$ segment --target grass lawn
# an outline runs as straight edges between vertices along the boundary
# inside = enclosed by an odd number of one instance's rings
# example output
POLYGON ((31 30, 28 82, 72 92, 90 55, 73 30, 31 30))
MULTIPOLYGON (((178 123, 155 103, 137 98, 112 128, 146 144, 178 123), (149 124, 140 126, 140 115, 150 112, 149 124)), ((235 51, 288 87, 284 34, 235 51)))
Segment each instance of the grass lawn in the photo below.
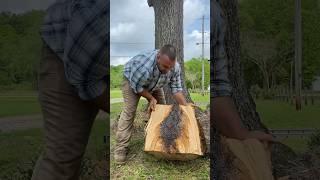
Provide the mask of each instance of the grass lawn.
POLYGON ((39 114, 42 112, 41 111, 37 96, 20 96, 22 97, 16 96, 0 96, 0 118, 2 117, 11 116, 30 115, 35 114, 39 114))
POLYGON ((115 98, 122 98, 122 91, 119 89, 113 89, 111 90, 110 91, 110 99, 115 98))
MULTIPOLYGON (((296 128, 316 128, 320 129, 320 103, 313 106, 306 106, 302 107, 302 111, 300 112, 296 111, 294 106, 284 102, 268 100, 257 100, 256 103, 257 107, 257 111, 258 111, 262 121, 268 128, 281 129, 281 128, 285 129, 296 128)), ((281 140, 281 142, 287 145, 297 152, 299 153, 304 151, 307 149, 307 145, 308 139, 296 138, 290 138, 281 140)))
POLYGON ((190 95, 193 101, 196 102, 210 102, 210 94, 205 94, 203 97, 201 94, 197 93, 190 93, 190 95))
MULTIPOLYGON (((144 123, 137 118, 136 123, 141 127, 139 131, 135 132, 130 143, 129 162, 123 166, 118 166, 114 163, 113 156, 113 150, 115 143, 115 136, 112 130, 111 132, 111 178, 117 178, 124 175, 133 179, 146 178, 157 179, 163 179, 160 177, 165 177, 168 179, 177 179, 175 177, 201 179, 208 179, 209 175, 209 162, 208 158, 200 158, 191 162, 174 162, 157 159, 143 152, 143 142, 144 144, 143 131, 144 123)), ((9 133, 0 133, 0 179, 3 179, 4 175, 10 171, 15 170, 17 165, 21 164, 30 163, 29 171, 32 170, 33 164, 42 149, 42 129, 28 129, 30 130, 17 131, 9 133)), ((258 111, 264 124, 269 128, 320 128, 320 104, 312 106, 304 106, 301 112, 295 111, 294 106, 283 102, 268 100, 257 100, 256 102, 258 111)), ((26 115, 37 114, 41 113, 38 101, 37 96, 20 93, 14 94, 0 94, 0 117, 26 115)), ((105 122, 101 121, 96 121, 89 142, 87 151, 85 156, 97 160, 101 160, 107 146, 102 143, 102 137, 106 132, 107 127, 105 122)), ((282 142, 293 148, 297 152, 302 152, 306 150, 308 139, 292 138, 282 140, 282 142)), ((122 109, 123 103, 116 103, 111 105, 111 123, 118 117, 122 109)), ((201 94, 191 93, 192 98, 196 102, 209 102, 209 95, 203 96, 201 94)), ((122 98, 121 90, 111 90, 111 98, 122 98)), ((142 109, 145 105, 147 101, 140 101, 138 109, 142 109)))
MULTIPOLYGON (((0 133, 0 179, 7 179, 10 173, 10 179, 15 173, 16 179, 30 179, 30 178, 34 164, 42 150, 43 144, 43 131, 40 129, 28 129, 30 130, 16 131, 8 133, 0 133)), ((91 159, 90 163, 100 161, 104 159, 103 155, 104 155, 107 146, 103 142, 103 136, 106 132, 107 127, 105 121, 99 120, 94 123, 92 131, 85 156, 85 160, 86 158, 89 163, 88 159, 91 159)), ((90 166, 88 170, 87 167, 83 169, 83 173, 88 173, 89 170, 95 168, 90 166)))
MULTIPOLYGON (((205 104, 208 103, 210 102, 210 96, 211 95, 207 94, 203 96, 201 94, 197 93, 190 93, 190 95, 193 101, 197 103, 206 103, 200 105, 200 108, 204 110, 206 109, 206 106, 205 104)), ((122 98, 122 94, 121 90, 118 89, 114 89, 110 91, 110 97, 111 99, 116 98, 122 98)))
MULTIPOLYGON (((169 161, 156 159, 156 158, 143 152, 144 140, 144 133, 143 128, 145 124, 142 119, 136 118, 135 121, 135 126, 138 127, 136 132, 134 132, 130 142, 129 149, 130 149, 128 157, 129 158, 128 162, 124 165, 120 166, 115 164, 113 157, 113 152, 115 144, 115 133, 111 129, 111 179, 123 179, 120 177, 127 177, 127 179, 175 179, 179 176, 179 179, 209 179, 209 158, 200 158, 192 161, 186 162, 169 161)), ((123 103, 117 103, 111 105, 111 120, 112 122, 116 120, 122 109, 123 103)), ((142 108, 146 105, 146 101, 140 101, 139 105, 138 110, 142 110, 142 108)))
MULTIPOLYGON (((210 100, 210 96, 211 95, 207 94, 203 96, 201 94, 197 93, 190 93, 191 98, 196 102, 209 102, 210 100)), ((122 93, 120 89, 112 89, 114 90, 110 90, 110 96, 111 100, 113 98, 122 98, 122 93)))
POLYGON ((309 139, 297 138, 290 138, 286 139, 280 140, 280 142, 288 146, 297 153, 301 153, 305 152, 308 148, 308 145, 307 144, 309 139))
POLYGON ((256 102, 257 106, 257 110, 259 113, 264 124, 265 124, 270 128, 320 128, 320 104, 312 106, 306 106, 302 107, 302 111, 300 112, 296 111, 294 106, 287 103, 277 101, 267 100, 257 100, 256 102))

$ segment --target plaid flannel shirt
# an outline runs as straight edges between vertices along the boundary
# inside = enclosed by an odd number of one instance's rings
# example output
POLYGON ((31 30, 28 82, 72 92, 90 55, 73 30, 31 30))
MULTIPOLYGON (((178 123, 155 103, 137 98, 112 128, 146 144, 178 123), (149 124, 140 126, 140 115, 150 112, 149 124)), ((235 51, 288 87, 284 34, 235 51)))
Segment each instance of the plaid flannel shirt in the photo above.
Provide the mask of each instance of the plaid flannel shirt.
POLYGON ((107 59, 109 38, 109 1, 103 0, 57 0, 54 4, 47 9, 47 13, 40 31, 42 37, 45 42, 60 58, 64 64, 66 77, 69 83, 74 87, 81 99, 86 100, 91 100, 102 94, 107 87, 109 60, 107 59))
POLYGON ((214 19, 212 19, 212 27, 211 29, 212 33, 212 37, 213 43, 211 45, 213 48, 213 62, 211 66, 211 73, 213 73, 211 80, 212 95, 213 97, 224 96, 231 96, 232 90, 228 76, 228 69, 227 58, 225 50, 224 38, 225 36, 226 26, 223 13, 220 6, 219 6, 218 2, 214 1, 213 2, 213 8, 211 12, 214 14, 210 16, 214 19))
POLYGON ((182 90, 181 80, 180 76, 181 70, 180 66, 177 61, 175 65, 167 74, 162 74, 158 68, 156 60, 156 56, 159 50, 154 50, 152 51, 146 51, 142 52, 135 56, 126 63, 124 69, 124 75, 129 81, 132 88, 135 93, 140 93, 145 89, 150 92, 161 88, 168 83, 171 89, 172 95, 182 90))

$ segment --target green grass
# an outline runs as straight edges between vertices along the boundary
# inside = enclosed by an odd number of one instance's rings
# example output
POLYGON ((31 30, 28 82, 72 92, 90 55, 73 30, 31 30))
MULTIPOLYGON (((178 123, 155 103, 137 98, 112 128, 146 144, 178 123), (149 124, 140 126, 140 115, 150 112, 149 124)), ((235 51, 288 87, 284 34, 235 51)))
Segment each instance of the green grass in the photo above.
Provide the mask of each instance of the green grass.
MULTIPOLYGON (((22 163, 23 165, 29 164, 28 169, 29 172, 33 170, 34 162, 38 157, 43 147, 43 133, 42 129, 32 129, 20 131, 15 131, 8 133, 0 133, 0 179, 9 173, 12 173, 12 171, 16 170, 18 164, 22 163)), ((103 135, 105 135, 107 127, 105 121, 99 120, 94 123, 89 141, 86 152, 85 157, 89 157, 91 159, 99 161, 103 158, 103 154, 104 154, 106 150, 106 146, 103 142, 103 135)))
POLYGON ((277 101, 267 100, 256 100, 257 107, 257 111, 258 111, 263 123, 265 124, 270 128, 320 128, 320 123, 319 119, 320 115, 320 104, 312 106, 306 106, 302 107, 302 111, 300 112, 296 111, 294 106, 287 103, 277 101))
POLYGON ((210 94, 205 94, 203 97, 201 94, 197 93, 190 93, 190 95, 193 101, 196 102, 210 102, 210 94))
MULTIPOLYGON (((130 143, 129 148, 128 161, 125 165, 119 166, 115 164, 113 157, 113 151, 115 144, 115 134, 112 130, 111 137, 111 179, 121 179, 125 176, 127 180, 128 179, 175 179, 179 176, 179 179, 209 179, 209 158, 200 158, 192 161, 184 162, 171 161, 161 160, 156 158, 151 155, 146 154, 143 150, 144 142, 143 132, 144 122, 140 119, 136 117, 135 122, 136 127, 139 127, 132 137, 130 143)), ((122 103, 117 103, 111 105, 111 121, 116 120, 122 109, 122 103)), ((138 107, 138 111, 140 111, 146 106, 146 101, 140 101, 138 107)))
POLYGON ((132 139, 130 146, 131 150, 128 158, 133 157, 126 164, 121 166, 117 166, 112 157, 111 162, 111 178, 116 179, 121 177, 125 177, 128 179, 176 179, 178 176, 178 179, 209 179, 209 158, 201 158, 194 160, 190 162, 179 162, 171 161, 159 160, 150 155, 143 153, 143 141, 140 139, 132 139))
MULTIPOLYGON (((209 161, 205 158, 201 158, 191 162, 174 162, 157 159, 143 152, 143 128, 141 132, 137 132, 132 138, 130 145, 131 150, 129 156, 134 156, 125 166, 116 166, 112 157, 111 159, 112 177, 125 176, 135 179, 141 178, 144 179, 150 178, 157 179, 163 179, 160 177, 167 177, 167 179, 174 179, 178 177, 184 178, 205 179, 209 176, 209 161)), ((257 100, 256 102, 258 111, 264 124, 269 128, 320 128, 320 105, 308 106, 304 106, 301 112, 295 111, 294 106, 283 102, 267 100, 257 100)), ((29 161, 36 158, 42 149, 42 129, 30 129, 29 130, 17 131, 10 133, 4 133, 0 134, 0 177, 6 173, 8 169, 14 169, 17 163, 29 161)), ((0 96, 0 117, 23 115, 40 114, 40 108, 37 97, 33 92, 21 93, 13 92, 15 93, 7 93, 6 96, 0 96)), ((102 143, 102 137, 106 132, 106 124, 102 121, 96 121, 90 139, 86 155, 98 159, 103 158, 101 153, 105 151, 105 147, 102 143)), ((297 152, 304 152, 307 148, 307 140, 298 138, 288 138, 280 141, 291 147, 297 152)), ((111 113, 110 117, 111 121, 116 120, 122 109, 123 103, 116 103, 111 105, 111 113)), ((209 95, 203 96, 201 94, 191 93, 192 99, 196 102, 209 102, 209 95)), ((121 90, 111 90, 111 98, 122 98, 121 90)), ((115 135, 111 132, 111 150, 115 143, 115 135)), ((142 109, 146 105, 146 101, 140 101, 138 109, 142 109)), ((141 122, 140 127, 144 126, 141 122)))
POLYGON ((6 174, 6 172, 11 171, 15 169, 18 163, 26 162, 36 158, 37 157, 42 147, 42 131, 39 129, 30 129, 30 130, 11 132, 13 133, 1 133, 0 136, 0 178, 6 174))
POLYGON ((110 96, 111 100, 113 98, 122 98, 122 93, 120 89, 114 89, 110 90, 110 96))
MULTIPOLYGON (((120 176, 125 176, 134 179, 140 178, 145 179, 150 178, 161 179, 161 177, 167 177, 167 179, 174 179, 177 177, 188 178, 186 177, 204 178, 204 179, 208 176, 208 172, 205 168, 210 166, 206 159, 202 158, 192 162, 187 163, 179 162, 180 163, 154 159, 156 158, 143 152, 143 145, 144 139, 140 136, 133 136, 130 146, 129 158, 131 158, 127 164, 123 166, 117 166, 112 158, 111 161, 112 177, 116 178, 120 176), (193 169, 192 167, 197 167, 193 169)), ((320 107, 319 105, 303 107, 303 112, 296 112, 292 105, 282 102, 265 100, 256 101, 258 111, 264 124, 266 124, 268 128, 307 128, 320 127, 320 121, 316 121, 320 116, 320 107)), ((289 146, 297 153, 305 152, 307 148, 307 143, 308 139, 294 138, 282 139, 281 142, 289 146)), ((121 111, 123 103, 118 103, 111 106, 111 114, 112 118, 117 118, 117 116, 121 111)), ((191 94, 192 97, 201 101, 206 99, 199 94, 191 94)), ((113 148, 115 144, 115 136, 112 132, 111 137, 111 148, 113 148)))
POLYGON ((0 117, 15 116, 26 115, 39 114, 42 112, 41 111, 37 96, 20 96, 22 97, 16 96, 0 96, 0 117))
MULTIPOLYGON (((294 106, 284 102, 268 100, 256 100, 257 107, 257 111, 258 111, 262 121, 268 128, 272 129, 276 129, 305 128, 320 128, 320 123, 319 119, 320 115, 320 106, 319 104, 311 106, 306 106, 302 107, 302 111, 300 112, 296 111, 294 106)), ((307 143, 308 139, 294 138, 287 138, 280 141, 285 144, 292 148, 296 152, 300 153, 307 150, 307 143)))
POLYGON ((2 96, 6 95, 7 96, 37 96, 38 94, 39 93, 35 90, 17 90, 19 89, 15 90, 17 89, 9 90, 11 91, 1 89, 1 86, 0 89, 0 95, 2 96))
MULTIPOLYGON (((211 95, 207 94, 203 96, 201 94, 197 93, 190 93, 190 95, 193 101, 198 102, 209 102, 210 100, 210 96, 211 95)), ((113 98, 122 98, 122 93, 120 89, 112 89, 114 90, 110 90, 110 96, 111 100, 113 98)))
POLYGON ((115 103, 111 105, 110 108, 110 120, 113 120, 117 118, 121 111, 123 106, 123 103, 115 103))
POLYGON ((308 143, 307 145, 308 139, 296 138, 290 138, 286 139, 280 140, 280 142, 290 147, 297 153, 301 153, 305 152, 308 148, 308 143))

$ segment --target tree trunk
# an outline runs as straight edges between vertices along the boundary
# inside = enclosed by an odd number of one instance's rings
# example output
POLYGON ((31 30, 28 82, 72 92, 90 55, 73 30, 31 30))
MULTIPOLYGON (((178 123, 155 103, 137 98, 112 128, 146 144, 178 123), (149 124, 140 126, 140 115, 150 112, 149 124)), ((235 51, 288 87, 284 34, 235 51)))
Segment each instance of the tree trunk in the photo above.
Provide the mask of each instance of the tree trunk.
MULTIPOLYGON (((183 90, 183 94, 185 95, 187 102, 193 102, 187 89, 185 81, 185 67, 184 69, 183 42, 183 0, 148 0, 148 5, 154 8, 155 20, 155 46, 158 50, 161 47, 166 44, 171 44, 176 47, 177 51, 177 60, 181 67, 181 79, 183 90)), ((206 145, 208 151, 209 148, 210 137, 209 122, 210 118, 197 107, 195 110, 196 117, 200 124, 205 137, 206 145)), ((167 104, 174 104, 175 102, 172 96, 170 88, 168 86, 164 86, 164 91, 167 104)))
POLYGON ((266 65, 263 66, 265 67, 263 73, 264 83, 264 87, 263 87, 266 92, 269 93, 270 85, 270 76, 267 70, 266 65))
POLYGON ((239 20, 237 14, 237 1, 233 0, 221 0, 221 7, 225 15, 227 26, 225 37, 225 44, 228 61, 229 78, 233 88, 232 98, 233 98, 239 112, 241 118, 246 127, 250 129, 261 130, 267 132, 267 128, 261 123, 258 113, 256 111, 256 107, 254 102, 245 84, 240 61, 240 43, 239 20))
MULTIPOLYGON (((183 44, 183 0, 148 0, 149 6, 153 6, 155 15, 155 48, 160 49, 163 45, 167 44, 171 44, 176 47, 177 51, 177 60, 181 67, 181 75, 182 85, 184 90, 183 92, 186 97, 188 102, 192 102, 192 101, 186 87, 184 79, 185 75, 184 67, 183 44)), ((170 89, 167 85, 164 89, 166 97, 167 104, 173 104, 174 100, 172 97, 170 89)))
MULTIPOLYGON (((220 4, 225 16, 225 18, 227 25, 225 37, 225 47, 228 60, 229 79, 230 79, 233 90, 232 97, 236 106, 242 121, 245 126, 250 130, 260 130, 266 132, 269 130, 262 124, 259 115, 256 111, 256 105, 245 84, 244 78, 241 65, 240 56, 240 37, 239 24, 237 4, 239 2, 236 0, 221 0, 220 4)), ((284 145, 279 143, 275 143, 272 148, 272 156, 274 175, 276 176, 285 174, 286 166, 289 166, 288 160, 293 160, 290 158, 295 157, 294 153, 291 149, 284 145)))

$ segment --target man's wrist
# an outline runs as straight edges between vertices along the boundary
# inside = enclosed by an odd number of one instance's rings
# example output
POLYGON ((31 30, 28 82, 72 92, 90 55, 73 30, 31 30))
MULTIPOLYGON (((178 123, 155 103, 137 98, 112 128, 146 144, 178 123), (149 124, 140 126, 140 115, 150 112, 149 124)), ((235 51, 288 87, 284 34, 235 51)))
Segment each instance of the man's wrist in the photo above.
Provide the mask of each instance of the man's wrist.
POLYGON ((145 97, 149 102, 154 99, 156 99, 146 90, 141 91, 143 92, 138 93, 138 95, 145 97))
POLYGON ((187 105, 187 102, 183 93, 181 92, 183 91, 179 91, 175 93, 174 92, 173 96, 175 100, 176 100, 179 105, 187 105))
POLYGON ((146 99, 150 102, 155 99, 152 95, 151 97, 150 97, 146 99))

